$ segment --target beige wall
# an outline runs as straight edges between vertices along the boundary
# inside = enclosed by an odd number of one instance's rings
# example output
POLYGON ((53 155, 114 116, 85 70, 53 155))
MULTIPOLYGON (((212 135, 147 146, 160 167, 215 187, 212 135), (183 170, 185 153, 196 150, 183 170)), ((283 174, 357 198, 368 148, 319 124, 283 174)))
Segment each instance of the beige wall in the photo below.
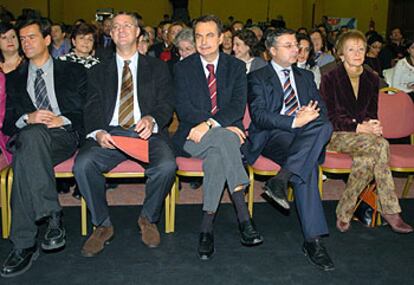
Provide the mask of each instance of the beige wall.
MULTIPOLYGON (((358 27, 366 32, 371 16, 376 23, 378 32, 385 33, 387 21, 388 0, 231 0, 190 0, 189 10, 192 17, 196 17, 202 14, 212 13, 218 15, 225 23, 230 15, 243 21, 251 17, 255 23, 266 21, 269 2, 270 17, 274 18, 278 15, 283 15, 288 26, 295 29, 301 26, 311 28, 312 18, 312 7, 315 3, 315 22, 319 23, 322 15, 342 17, 356 17, 358 21, 358 27)), ((138 11, 144 18, 146 24, 156 25, 164 14, 171 14, 172 10, 168 0, 147 0, 143 1, 121 0, 50 0, 50 17, 55 21, 63 21, 67 23, 71 23, 80 17, 91 21, 94 17, 96 8, 112 8, 118 10, 138 11)), ((7 7, 16 15, 20 14, 21 8, 30 6, 41 11, 43 15, 47 16, 47 0, 2 0, 1 4, 7 7)))

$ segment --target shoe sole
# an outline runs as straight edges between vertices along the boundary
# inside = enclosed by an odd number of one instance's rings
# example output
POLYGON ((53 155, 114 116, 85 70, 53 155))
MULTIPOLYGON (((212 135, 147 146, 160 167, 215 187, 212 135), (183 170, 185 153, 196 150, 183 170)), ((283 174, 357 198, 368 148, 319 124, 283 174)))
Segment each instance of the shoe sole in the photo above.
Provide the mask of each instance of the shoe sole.
POLYGON ((304 248, 302 248, 302 250, 304 254, 307 258, 307 259, 311 264, 315 266, 319 269, 323 271, 331 271, 335 270, 335 267, 324 267, 314 262, 310 257, 310 256, 304 248))
POLYGON ((284 199, 280 199, 274 196, 270 190, 267 186, 263 186, 264 193, 269 197, 273 199, 275 202, 283 208, 287 210, 290 210, 290 205, 284 199))
POLYGON ((94 257, 98 255, 102 252, 103 252, 106 246, 110 245, 113 240, 115 236, 113 234, 109 239, 104 242, 104 246, 103 246, 102 250, 101 250, 94 254, 85 254, 81 249, 81 255, 86 258, 90 258, 94 257))
POLYGON ((42 250, 47 251, 53 251, 61 249, 66 245, 66 240, 65 238, 62 242, 51 246, 47 245, 42 243, 41 246, 42 250))
POLYGON ((250 241, 248 242, 242 239, 240 239, 240 241, 242 245, 247 247, 251 247, 259 245, 263 243, 263 238, 261 239, 254 239, 251 243, 250 241))
POLYGON ((208 257, 206 255, 198 253, 197 256, 198 256, 200 260, 204 261, 208 261, 208 260, 212 259, 215 253, 215 249, 214 249, 212 254, 208 257))
POLYGON ((15 273, 7 274, 5 274, 1 273, 0 276, 4 278, 9 278, 18 276, 24 273, 30 269, 34 261, 39 257, 40 253, 38 248, 33 254, 30 261, 26 267, 20 271, 15 273))

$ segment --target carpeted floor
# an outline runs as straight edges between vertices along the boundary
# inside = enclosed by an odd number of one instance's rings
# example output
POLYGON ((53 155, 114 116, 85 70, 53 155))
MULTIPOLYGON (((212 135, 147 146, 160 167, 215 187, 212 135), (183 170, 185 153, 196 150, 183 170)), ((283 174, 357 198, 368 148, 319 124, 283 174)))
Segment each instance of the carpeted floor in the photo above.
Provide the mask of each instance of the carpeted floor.
MULTIPOLYGON (((234 211, 230 204, 222 204, 215 225, 216 254, 211 261, 201 262, 196 255, 201 205, 179 205, 177 209, 176 232, 168 235, 163 233, 161 246, 156 249, 148 249, 141 242, 136 223, 140 207, 136 206, 122 206, 111 207, 111 213, 116 231, 116 238, 99 257, 89 259, 81 257, 80 249, 85 238, 80 236, 79 218, 80 214, 79 207, 64 207, 65 223, 68 235, 68 242, 64 251, 52 254, 42 253, 30 271, 21 276, 11 279, 0 279, 0 284, 152 284, 222 284, 226 285, 235 284, 368 284, 414 284, 414 235, 399 235, 392 232, 386 227, 367 229, 354 222, 349 233, 341 234, 334 228, 336 201, 324 201, 324 207, 331 233, 325 242, 337 268, 332 272, 322 272, 310 265, 301 252, 302 239, 295 211, 286 215, 267 203, 255 203, 255 222, 265 239, 264 244, 258 247, 248 248, 241 246, 234 211)), ((409 199, 401 201, 406 220, 414 224, 414 200, 409 199)), ((9 241, 0 239, 0 259, 3 261, 11 247, 9 241)), ((163 229, 162 222, 159 229, 163 229)))

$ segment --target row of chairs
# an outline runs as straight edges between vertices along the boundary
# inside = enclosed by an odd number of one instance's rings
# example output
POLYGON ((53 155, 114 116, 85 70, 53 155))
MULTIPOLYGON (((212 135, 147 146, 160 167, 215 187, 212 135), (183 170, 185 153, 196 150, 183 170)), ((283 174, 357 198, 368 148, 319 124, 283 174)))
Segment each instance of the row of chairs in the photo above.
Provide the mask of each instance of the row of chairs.
MULTIPOLYGON (((409 188, 412 183, 414 170, 414 129, 414 105, 408 95, 393 88, 381 89, 379 100, 379 118, 383 125, 384 138, 399 138, 411 135, 411 145, 393 144, 390 148, 390 166, 392 171, 410 173, 404 188, 403 197, 407 197, 409 188)), ((176 160, 178 169, 175 182, 170 192, 165 199, 165 233, 172 233, 175 229, 175 206, 179 191, 180 177, 203 177, 202 161, 198 159, 179 157, 176 160)), ((11 220, 10 206, 11 187, 13 176, 11 168, 7 166, 2 168, 0 159, 1 175, 1 197, 3 238, 8 238, 11 220)), ((280 166, 267 158, 260 156, 254 164, 248 166, 250 184, 247 195, 248 207, 251 216, 253 215, 254 187, 255 175, 268 176, 274 176, 280 170, 280 166)), ((352 162, 351 156, 341 153, 327 152, 325 163, 320 167, 319 186, 321 198, 323 194, 322 172, 338 174, 339 173, 350 173, 352 162)), ((108 178, 144 178, 144 168, 134 161, 126 160, 104 176, 108 178)), ((72 169, 74 161, 74 156, 68 160, 56 166, 55 171, 57 178, 64 178, 73 177, 72 169)), ((87 235, 87 207, 85 201, 81 199, 81 235, 87 235)), ((247 127, 250 123, 250 116, 247 109, 242 123, 247 127)), ((293 199, 291 190, 288 198, 293 199)))

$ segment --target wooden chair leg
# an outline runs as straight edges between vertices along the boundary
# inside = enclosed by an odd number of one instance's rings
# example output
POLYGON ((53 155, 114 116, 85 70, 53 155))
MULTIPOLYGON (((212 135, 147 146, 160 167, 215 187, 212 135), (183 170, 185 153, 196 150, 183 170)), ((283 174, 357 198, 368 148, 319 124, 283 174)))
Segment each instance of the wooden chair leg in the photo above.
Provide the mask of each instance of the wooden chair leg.
POLYGON ((402 198, 407 198, 409 191, 413 181, 414 175, 409 175, 407 178, 406 182, 404 186, 404 189, 402 194, 402 198))
POLYGON ((13 172, 11 168, 9 169, 7 176, 7 187, 6 185, 7 193, 7 233, 7 237, 5 238, 8 238, 10 234, 11 224, 12 215, 11 214, 11 196, 13 177, 13 172))
POLYGON ((170 233, 174 233, 175 229, 175 214, 176 198, 178 197, 179 187, 179 177, 177 176, 172 190, 170 202, 170 233))
POLYGON ((9 167, 7 167, 1 171, 0 176, 1 176, 0 189, 1 210, 2 220, 2 235, 3 239, 7 239, 9 234, 8 231, 8 209, 7 188, 7 175, 9 171, 9 167))
MULTIPOLYGON (((170 198, 172 194, 173 191, 171 189, 170 193, 168 193, 165 199, 165 233, 170 233, 170 198)), ((174 188, 174 185, 173 186, 174 188)))
POLYGON ((82 236, 86 236, 88 232, 87 227, 87 207, 85 199, 82 196, 81 199, 81 234, 82 236))
POLYGON ((318 182, 318 186, 321 200, 323 199, 323 177, 322 179, 323 174, 322 167, 319 166, 318 182))
POLYGON ((248 192, 248 208, 251 219, 253 216, 253 212, 254 194, 254 174, 253 170, 251 166, 248 166, 249 183, 250 181, 248 192))

